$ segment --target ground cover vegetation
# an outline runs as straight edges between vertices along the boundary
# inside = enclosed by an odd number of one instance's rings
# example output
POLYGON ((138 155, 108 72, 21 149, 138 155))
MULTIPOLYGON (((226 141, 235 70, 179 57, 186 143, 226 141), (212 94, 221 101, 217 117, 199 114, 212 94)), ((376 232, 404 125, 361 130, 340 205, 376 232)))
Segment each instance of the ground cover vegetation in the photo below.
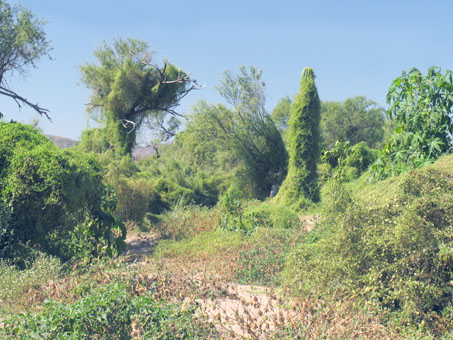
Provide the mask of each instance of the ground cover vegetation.
MULTIPOLYGON (((106 42, 95 52, 97 63, 81 66, 83 83, 92 91, 89 113, 100 127, 85 130, 78 145, 62 150, 55 146, 34 127, 13 122, 0 122, 0 337, 10 339, 341 339, 450 339, 453 335, 453 157, 451 151, 452 72, 433 67, 424 75, 416 68, 404 73, 389 86, 387 112, 365 96, 352 97, 340 102, 320 101, 312 68, 304 68, 296 98, 284 97, 270 113, 265 108, 265 87, 262 72, 253 67, 224 72, 218 90, 224 103, 198 102, 185 118, 175 111, 180 100, 198 87, 196 81, 167 61, 160 67, 152 60, 147 43, 133 39, 119 39, 110 44, 106 42), (156 150, 154 155, 136 162, 130 155, 133 148, 146 134, 156 150), (177 131, 182 120, 185 129, 177 131)), ((0 56, 16 53, 18 63, 5 63, 0 79, 0 92, 5 84, 2 75, 20 74, 50 51, 41 22, 27 11, 0 1, 0 56)), ((39 114, 49 115, 46 110, 36 107, 39 114)))

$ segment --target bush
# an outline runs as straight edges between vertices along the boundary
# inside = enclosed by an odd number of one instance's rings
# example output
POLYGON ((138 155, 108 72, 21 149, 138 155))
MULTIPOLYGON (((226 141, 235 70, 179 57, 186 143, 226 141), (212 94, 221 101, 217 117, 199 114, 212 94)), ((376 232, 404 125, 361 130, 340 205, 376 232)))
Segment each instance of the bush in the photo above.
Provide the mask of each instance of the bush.
POLYGON ((287 207, 276 204, 272 204, 264 202, 254 201, 245 201, 240 191, 232 191, 225 194, 221 201, 221 222, 220 226, 225 230, 234 231, 238 231, 246 235, 250 235, 258 228, 262 227, 291 228, 300 224, 297 213, 287 207))
POLYGON ((351 147, 350 147, 349 142, 345 142, 337 141, 331 149, 323 153, 322 159, 331 169, 330 173, 344 181, 349 181, 357 178, 368 169, 370 165, 374 162, 377 156, 377 150, 370 149, 365 142, 358 143, 351 147))
POLYGON ((121 217, 124 220, 137 222, 135 223, 141 224, 148 210, 151 197, 156 196, 155 190, 150 182, 144 179, 129 179, 125 177, 119 177, 112 184, 118 198, 118 205, 116 211, 121 217))
POLYGON ((135 339, 139 338, 148 339, 207 339, 214 331, 194 318, 195 308, 190 305, 183 310, 179 305, 157 303, 150 296, 135 296, 128 287, 121 284, 111 284, 97 289, 73 304, 66 304, 49 301, 45 305, 43 311, 35 315, 27 314, 20 314, 4 322, 5 326, 0 330, 0 334, 11 339, 28 339, 32 338, 47 339, 88 339, 135 339))
POLYGON ((301 224, 298 218, 297 213, 289 208, 280 205, 272 204, 264 202, 257 205, 253 205, 245 209, 243 214, 245 222, 246 223, 254 225, 255 227, 286 228, 292 228, 297 226, 301 224))
POLYGON ((302 244, 292 253, 285 269, 285 281, 295 292, 313 295, 329 295, 340 289, 350 294, 361 294, 372 305, 396 312, 400 322, 413 324, 423 320, 432 321, 450 306, 453 293, 452 277, 453 263, 453 246, 452 242, 453 228, 453 182, 451 172, 453 157, 443 159, 432 167, 410 172, 402 176, 369 186, 363 190, 349 195, 342 190, 331 191, 337 196, 331 198, 331 207, 318 227, 318 237, 311 242, 302 244))
POLYGON ((7 150, 0 187, 0 191, 5 205, 10 211, 6 231, 2 231, 2 242, 5 246, 0 251, 2 257, 11 259, 23 266, 27 251, 14 260, 16 255, 4 249, 20 248, 31 250, 36 249, 66 260, 74 256, 96 255, 120 250, 124 245, 125 231, 122 225, 109 214, 112 210, 114 202, 110 201, 110 194, 102 183, 99 165, 93 158, 78 152, 59 149, 53 145, 36 130, 17 123, 0 123, 0 139, 7 144, 2 144, 7 150))

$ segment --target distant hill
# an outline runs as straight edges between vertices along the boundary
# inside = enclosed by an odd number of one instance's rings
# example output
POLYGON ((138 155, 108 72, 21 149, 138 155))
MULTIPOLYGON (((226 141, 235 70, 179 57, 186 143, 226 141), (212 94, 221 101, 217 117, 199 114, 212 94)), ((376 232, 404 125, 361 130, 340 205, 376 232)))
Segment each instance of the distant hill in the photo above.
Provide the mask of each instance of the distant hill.
POLYGON ((155 154, 156 152, 156 147, 154 146, 146 146, 144 147, 135 147, 132 152, 132 157, 134 160, 138 160, 146 158, 155 154))
MULTIPOLYGON (((156 148, 153 146, 146 146, 144 147, 137 147, 133 149, 132 153, 132 157, 134 160, 138 160, 154 155, 156 152, 156 148)), ((78 144, 80 142, 79 141, 63 137, 58 136, 48 135, 44 135, 50 140, 57 146, 60 148, 67 148, 78 144)))
POLYGON ((78 144, 80 142, 79 141, 63 137, 56 136, 50 135, 45 135, 48 139, 52 141, 54 144, 60 148, 67 148, 78 144))

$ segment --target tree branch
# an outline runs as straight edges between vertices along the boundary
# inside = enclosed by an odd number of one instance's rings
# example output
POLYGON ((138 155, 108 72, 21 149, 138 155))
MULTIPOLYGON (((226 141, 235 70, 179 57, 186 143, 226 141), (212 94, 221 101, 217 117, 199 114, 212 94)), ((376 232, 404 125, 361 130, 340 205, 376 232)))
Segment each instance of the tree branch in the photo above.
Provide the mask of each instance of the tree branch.
POLYGON ((15 101, 19 108, 22 108, 22 104, 30 107, 36 111, 39 115, 44 116, 50 121, 52 121, 49 115, 49 110, 44 108, 40 107, 38 103, 34 104, 12 91, 2 86, 0 86, 0 94, 7 96, 11 98, 15 101))

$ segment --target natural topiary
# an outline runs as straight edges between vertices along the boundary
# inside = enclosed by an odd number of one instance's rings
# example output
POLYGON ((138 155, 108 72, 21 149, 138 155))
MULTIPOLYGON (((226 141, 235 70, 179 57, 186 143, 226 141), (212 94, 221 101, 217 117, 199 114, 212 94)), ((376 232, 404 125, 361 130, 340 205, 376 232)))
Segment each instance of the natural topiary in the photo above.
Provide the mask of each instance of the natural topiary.
POLYGON ((276 198, 277 201, 286 204, 301 206, 305 205, 310 201, 316 202, 319 201, 319 189, 317 179, 317 164, 320 154, 320 134, 319 130, 320 118, 320 102, 314 80, 315 76, 312 68, 305 68, 302 73, 299 93, 296 96, 291 108, 287 141, 288 141, 289 163, 288 174, 276 198))

